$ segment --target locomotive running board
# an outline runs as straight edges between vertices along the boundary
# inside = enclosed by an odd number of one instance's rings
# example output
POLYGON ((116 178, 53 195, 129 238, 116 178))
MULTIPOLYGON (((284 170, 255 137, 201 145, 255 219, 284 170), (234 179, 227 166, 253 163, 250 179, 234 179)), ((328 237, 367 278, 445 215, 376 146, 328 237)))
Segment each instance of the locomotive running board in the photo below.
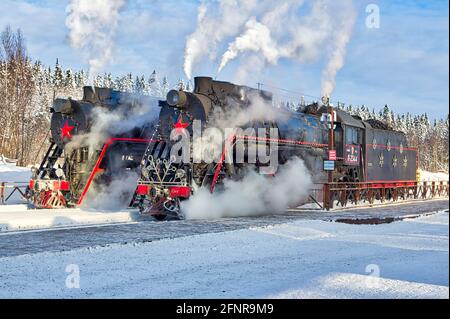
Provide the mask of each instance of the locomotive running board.
POLYGON ((85 187, 80 197, 77 202, 77 206, 81 205, 85 196, 88 191, 93 180, 96 174, 99 170, 99 167, 105 155, 107 150, 113 143, 118 142, 127 142, 146 143, 150 143, 155 142, 158 140, 149 139, 127 138, 109 138, 111 139, 107 140, 103 147, 101 152, 91 173, 88 179, 85 187))

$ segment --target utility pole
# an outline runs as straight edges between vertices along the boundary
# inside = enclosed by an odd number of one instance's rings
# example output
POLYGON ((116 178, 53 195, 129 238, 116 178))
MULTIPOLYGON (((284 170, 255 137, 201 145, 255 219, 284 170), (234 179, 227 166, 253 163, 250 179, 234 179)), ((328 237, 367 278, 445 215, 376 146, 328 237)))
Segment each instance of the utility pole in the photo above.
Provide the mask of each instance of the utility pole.
MULTIPOLYGON (((334 117, 333 108, 329 103, 328 107, 328 111, 331 117, 331 126, 329 130, 329 150, 334 150, 334 117)), ((331 183, 333 182, 333 171, 330 170, 328 173, 328 182, 331 183)))
POLYGON ((323 121, 327 123, 329 131, 328 134, 328 157, 326 162, 327 166, 325 169, 325 160, 324 163, 324 169, 328 171, 328 182, 323 184, 323 197, 324 209, 328 210, 332 209, 333 205, 331 198, 332 185, 331 184, 333 181, 333 172, 335 164, 336 158, 336 154, 334 148, 334 113, 333 106, 330 102, 330 98, 327 96, 322 96, 322 105, 327 108, 327 113, 322 114, 323 121), (333 166, 330 166, 330 161, 333 166))
MULTIPOLYGON (((334 110, 332 104, 330 104, 330 98, 328 97, 324 97, 322 98, 324 105, 328 106, 327 107, 330 120, 329 127, 328 149, 328 153, 330 153, 330 151, 334 150, 334 110)), ((329 170, 331 171, 328 171, 328 183, 332 183, 333 181, 333 171, 329 170)))

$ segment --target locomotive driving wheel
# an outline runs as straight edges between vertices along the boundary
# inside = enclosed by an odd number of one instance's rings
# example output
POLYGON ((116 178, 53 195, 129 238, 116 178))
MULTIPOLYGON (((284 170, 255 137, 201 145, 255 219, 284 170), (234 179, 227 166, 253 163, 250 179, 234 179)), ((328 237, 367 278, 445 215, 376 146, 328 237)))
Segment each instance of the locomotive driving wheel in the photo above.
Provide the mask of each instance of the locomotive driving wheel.
POLYGON ((66 206, 66 201, 64 197, 61 192, 57 191, 58 192, 47 190, 48 191, 42 190, 41 190, 36 200, 36 204, 38 208, 52 209, 55 208, 65 208, 66 206))
POLYGON ((140 213, 143 215, 148 215, 154 218, 159 221, 163 221, 169 219, 185 219, 181 212, 180 207, 180 203, 179 199, 174 199, 160 198, 151 203, 147 207, 141 206, 140 209, 140 213))

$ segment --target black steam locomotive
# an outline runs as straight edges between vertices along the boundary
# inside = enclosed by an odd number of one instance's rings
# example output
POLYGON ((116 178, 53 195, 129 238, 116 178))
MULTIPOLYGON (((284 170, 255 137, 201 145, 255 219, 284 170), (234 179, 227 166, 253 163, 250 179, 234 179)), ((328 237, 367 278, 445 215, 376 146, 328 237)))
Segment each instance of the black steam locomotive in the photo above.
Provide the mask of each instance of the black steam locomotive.
POLYGON ((103 88, 84 87, 83 98, 79 100, 65 99, 56 99, 51 110, 51 130, 50 145, 39 168, 33 170, 27 193, 36 208, 47 208, 70 207, 81 205, 89 190, 101 185, 107 188, 109 183, 116 177, 124 172, 133 171, 139 172, 140 162, 154 131, 153 123, 149 122, 142 126, 132 127, 118 134, 112 134, 114 128, 110 129, 106 128, 101 136, 90 136, 94 124, 100 108, 104 113, 120 114, 125 117, 132 114, 143 104, 152 102, 147 98, 103 88), (99 140, 92 143, 93 137, 99 140))
MULTIPOLYGON (((196 77, 194 92, 189 92, 172 90, 168 93, 166 101, 160 101, 160 111, 157 138, 149 144, 142 161, 142 175, 135 195, 141 211, 162 220, 169 216, 181 217, 180 201, 188 199, 197 188, 206 186, 212 192, 218 189, 226 178, 239 179, 249 167, 258 171, 267 173, 267 162, 258 154, 250 164, 249 157, 250 150, 264 146, 266 150, 275 149, 278 163, 282 165, 293 156, 301 157, 317 183, 327 182, 327 175, 323 168, 324 160, 329 159, 329 123, 322 120, 328 117, 328 108, 317 103, 302 108, 295 112, 280 108, 276 109, 282 120, 260 119, 253 119, 249 115, 249 121, 241 126, 248 134, 228 136, 219 147, 219 158, 211 162, 193 160, 195 141, 192 143, 186 160, 178 160, 186 150, 172 149, 180 140, 181 131, 195 137, 195 121, 200 121, 200 131, 203 132, 215 124, 216 115, 231 113, 237 109, 245 113, 255 98, 270 104, 273 96, 268 92, 226 82, 216 81, 206 77, 196 77), (237 147, 244 147, 244 162, 236 161, 237 147), (277 138, 272 138, 268 133, 270 129, 275 130, 277 138)), ((391 130, 378 121, 364 121, 336 108, 334 115, 334 135, 333 148, 336 152, 334 182, 386 182, 411 184, 415 182, 417 165, 415 149, 408 147, 407 139, 403 133, 391 130)))
MULTIPOLYGON (((205 187, 212 192, 220 190, 225 179, 241 179, 249 168, 268 175, 276 174, 267 155, 267 149, 271 155, 275 154, 276 163, 282 165, 294 156, 301 157, 317 183, 327 182, 327 175, 324 169, 324 160, 329 159, 329 123, 323 119, 328 117, 327 105, 311 104, 296 111, 272 107, 272 96, 270 92, 213 80, 207 77, 196 77, 194 91, 173 90, 169 92, 165 101, 159 101, 159 116, 156 122, 138 120, 135 126, 119 134, 115 133, 104 136, 93 146, 81 138, 91 132, 96 124, 99 108, 107 113, 121 111, 121 114, 132 114, 144 103, 152 103, 143 97, 139 97, 109 89, 85 87, 82 100, 56 99, 51 110, 51 144, 39 168, 35 169, 27 192, 36 208, 72 207, 81 205, 90 189, 101 186, 106 189, 113 179, 120 179, 122 172, 136 171, 140 176, 132 202, 142 213, 151 215, 158 219, 164 219, 168 216, 181 217, 180 201, 187 200, 199 187, 205 187), (247 113, 248 121, 238 123, 240 130, 226 136, 218 143, 206 144, 209 151, 215 151, 217 156, 208 161, 196 158, 196 145, 194 139, 197 133, 204 134, 213 127, 225 129, 216 121, 247 113), (264 107, 270 106, 276 117, 266 116, 252 117, 255 99, 264 107), (183 138, 191 141, 187 148, 177 148, 183 138), (258 153, 258 149, 264 149, 266 153, 258 153)), ((335 108, 333 148, 336 152, 335 169, 333 174, 335 182, 360 182, 404 184, 408 186, 416 182, 417 151, 409 147, 405 135, 390 129, 377 121, 364 121, 341 110, 335 108)))

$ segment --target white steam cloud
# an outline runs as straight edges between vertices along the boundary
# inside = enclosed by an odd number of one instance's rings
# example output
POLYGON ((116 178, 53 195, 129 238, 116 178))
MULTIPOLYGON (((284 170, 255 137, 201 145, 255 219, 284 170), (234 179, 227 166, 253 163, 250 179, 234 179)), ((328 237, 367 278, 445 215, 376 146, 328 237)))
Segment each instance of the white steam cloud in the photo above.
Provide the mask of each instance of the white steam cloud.
POLYGON ((338 71, 343 67, 346 53, 346 47, 349 42, 356 15, 352 0, 333 1, 327 0, 259 1, 257 5, 252 2, 243 9, 243 1, 219 1, 219 6, 215 7, 213 1, 202 3, 196 31, 188 37, 185 54, 185 73, 190 78, 192 74, 193 65, 207 55, 214 62, 219 45, 231 38, 226 51, 222 56, 219 65, 218 72, 222 71, 232 60, 240 58, 240 63, 236 80, 245 81, 250 72, 254 74, 258 72, 268 64, 276 65, 280 59, 284 58, 293 60, 303 63, 314 62, 324 56, 327 60, 322 75, 322 94, 331 95, 335 85, 335 78, 338 71), (225 15, 231 19, 220 19, 225 15))
POLYGON ((223 56, 219 68, 219 72, 226 66, 228 62, 237 57, 240 52, 249 51, 260 52, 267 60, 270 64, 276 64, 280 54, 275 43, 270 34, 270 29, 265 25, 255 20, 257 19, 253 17, 245 24, 246 31, 233 42, 231 43, 227 52, 223 56))
POLYGON ((138 173, 131 171, 123 171, 120 176, 116 176, 111 182, 106 185, 93 185, 89 192, 87 194, 86 198, 83 202, 82 207, 95 210, 106 211, 119 211, 127 208, 133 197, 139 177, 138 173))
POLYGON ((333 45, 327 65, 323 71, 322 76, 322 89, 321 96, 331 96, 331 94, 334 90, 336 85, 335 81, 337 72, 344 66, 345 61, 346 51, 347 45, 350 40, 351 35, 352 31, 356 18, 356 13, 351 9, 347 11, 348 13, 347 19, 341 20, 341 24, 339 28, 333 34, 333 45))
POLYGON ((83 56, 87 61, 89 65, 89 75, 91 79, 107 64, 111 62, 113 58, 114 42, 114 37, 120 16, 120 12, 127 0, 72 0, 66 9, 67 17, 65 22, 70 31, 69 36, 70 45, 76 49, 81 51, 83 56))
POLYGON ((182 202, 182 209, 187 219, 215 219, 225 217, 250 216, 268 213, 284 212, 286 208, 301 204, 307 197, 312 184, 311 177, 302 160, 295 156, 279 169, 277 173, 274 177, 266 177, 250 170, 241 181, 225 180, 223 191, 211 194, 208 189, 201 188, 189 201, 182 202))
POLYGON ((97 107, 93 109, 91 117, 92 121, 89 132, 84 134, 76 135, 73 138, 66 146, 68 150, 79 147, 89 147, 89 155, 94 154, 94 151, 99 149, 106 141, 111 136, 122 134, 137 128, 142 128, 146 125, 155 121, 159 113, 159 108, 156 100, 144 98, 140 101, 137 96, 136 99, 130 102, 134 106, 130 109, 125 104, 112 110, 108 108, 97 107))
POLYGON ((184 65, 184 71, 187 77, 191 79, 194 65, 207 55, 210 59, 214 60, 216 56, 217 45, 227 38, 238 33, 241 27, 248 19, 251 12, 256 11, 261 4, 255 0, 221 0, 217 2, 213 1, 203 1, 199 7, 197 19, 197 28, 187 39, 186 43, 184 65))
MULTIPOLYGON (((239 181, 228 179, 224 179, 224 188, 211 194, 209 188, 199 188, 191 198, 181 204, 181 210, 187 219, 214 219, 226 217, 259 215, 267 213, 277 213, 284 212, 287 207, 301 204, 307 197, 312 184, 310 174, 301 159, 294 157, 278 169, 275 177, 269 177, 258 173, 253 170, 249 169, 239 181)), ((286 121, 286 113, 281 110, 259 96, 249 93, 250 104, 244 108, 239 108, 237 104, 217 113, 213 113, 209 123, 218 130, 204 131, 201 139, 194 142, 202 144, 202 147, 194 146, 194 150, 199 148, 203 152, 208 151, 221 150, 222 142, 229 137, 220 134, 216 135, 221 131, 233 128, 246 127, 254 121, 286 121)), ((233 100, 229 100, 230 105, 234 104, 233 100)), ((276 166, 278 163, 270 163, 276 166)))
POLYGON ((239 104, 230 99, 227 103, 231 106, 223 109, 219 108, 214 109, 210 115, 209 122, 209 126, 215 129, 208 129, 203 131, 201 137, 194 140, 193 154, 195 158, 201 158, 203 153, 214 154, 220 157, 223 143, 231 136, 235 134, 237 128, 245 128, 254 122, 274 121, 282 122, 288 120, 288 114, 253 92, 248 92, 249 104, 243 108, 239 107, 239 104))
MULTIPOLYGON (((92 119, 91 128, 89 132, 85 134, 75 135, 71 141, 66 145, 66 150, 69 154, 72 149, 83 147, 89 147, 89 157, 95 162, 102 147, 109 137, 113 137, 130 131, 136 128, 142 129, 147 125, 151 125, 156 120, 159 113, 159 108, 156 100, 136 97, 128 102, 134 107, 129 108, 129 104, 121 104, 115 109, 111 110, 105 107, 97 107, 93 109, 91 117, 92 119)), ((117 172, 107 184, 95 187, 91 186, 86 198, 83 202, 84 207, 97 210, 110 210, 117 211, 126 208, 130 202, 136 187, 139 176, 136 172, 124 170, 120 167, 117 172)))

